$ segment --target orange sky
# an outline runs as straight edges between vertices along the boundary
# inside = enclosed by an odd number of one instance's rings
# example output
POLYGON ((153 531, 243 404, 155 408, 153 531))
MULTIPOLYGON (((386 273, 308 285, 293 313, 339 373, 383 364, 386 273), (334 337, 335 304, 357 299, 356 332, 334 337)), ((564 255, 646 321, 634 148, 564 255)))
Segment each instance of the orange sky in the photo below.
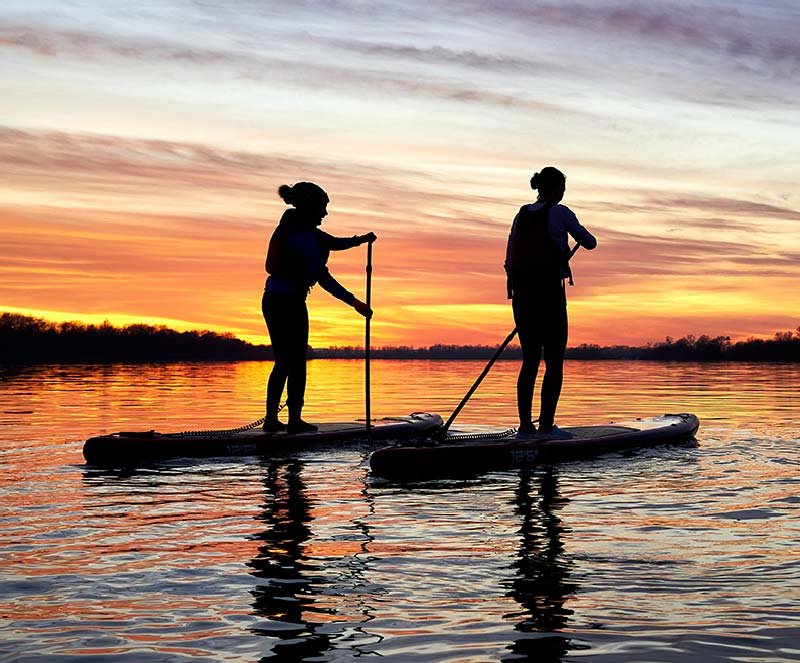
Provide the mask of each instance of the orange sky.
MULTIPOLYGON (((613 4, 575 4, 571 11, 512 2, 499 7, 467 2, 456 14, 447 3, 377 3, 368 15, 346 1, 312 14, 304 8, 245 6, 231 13, 177 4, 119 14, 100 3, 69 12, 43 1, 40 13, 14 1, 0 10, 0 56, 16 73, 0 83, 0 308, 60 320, 162 323, 172 327, 229 331, 254 342, 267 342, 260 311, 265 244, 284 207, 276 193, 279 184, 311 179, 326 188, 332 200, 324 228, 337 235, 375 231, 373 344, 499 343, 513 326, 501 271, 507 230, 517 208, 533 196, 527 182, 534 170, 551 163, 568 173, 567 203, 599 240, 598 249, 575 257, 576 285, 570 289, 571 343, 639 343, 687 334, 767 335, 800 325, 800 198, 796 183, 800 158, 796 74, 800 54, 783 9, 726 11, 709 2, 685 11, 679 3, 622 11, 613 4)), ((313 346, 362 344, 364 319, 317 287, 310 298, 313 346)), ((345 286, 363 298, 365 247, 332 255, 330 270, 345 286)))

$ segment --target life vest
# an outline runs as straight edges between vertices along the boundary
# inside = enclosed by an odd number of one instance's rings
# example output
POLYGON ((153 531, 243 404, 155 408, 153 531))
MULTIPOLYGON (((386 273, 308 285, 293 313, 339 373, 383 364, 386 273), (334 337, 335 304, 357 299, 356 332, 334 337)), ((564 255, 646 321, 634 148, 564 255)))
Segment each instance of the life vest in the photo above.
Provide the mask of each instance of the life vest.
POLYGON ((290 265, 286 255, 285 244, 285 238, 286 232, 284 227, 278 225, 273 232, 269 242, 268 249, 265 261, 265 271, 271 275, 284 276, 289 271, 290 265))
POLYGON ((320 255, 323 265, 327 265, 330 255, 331 250, 328 241, 329 235, 319 228, 315 228, 314 233, 320 255))
POLYGON ((316 282, 318 275, 306 273, 304 262, 296 258, 289 249, 287 240, 294 235, 311 231, 317 243, 323 265, 327 264, 330 252, 322 232, 315 227, 312 231, 302 219, 298 217, 295 210, 287 210, 270 238, 265 264, 267 273, 296 282, 300 287, 311 288, 316 282))
POLYGON ((509 260, 509 275, 515 282, 549 281, 562 279, 568 271, 568 255, 557 246, 550 236, 548 226, 548 215, 554 204, 547 203, 537 210, 531 210, 528 205, 521 207, 518 213, 511 241, 509 260))

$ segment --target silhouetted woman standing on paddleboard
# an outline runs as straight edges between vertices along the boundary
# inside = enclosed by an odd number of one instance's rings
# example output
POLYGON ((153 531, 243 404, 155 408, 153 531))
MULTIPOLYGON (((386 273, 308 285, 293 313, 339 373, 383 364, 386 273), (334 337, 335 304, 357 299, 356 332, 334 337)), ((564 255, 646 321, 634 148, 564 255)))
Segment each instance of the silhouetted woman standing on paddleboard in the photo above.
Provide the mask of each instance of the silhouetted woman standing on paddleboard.
POLYGON ((573 212, 560 203, 565 193, 566 176, 556 168, 547 166, 531 178, 531 188, 539 191, 536 203, 522 206, 514 219, 508 241, 505 267, 508 279, 508 294, 512 301, 514 319, 517 326, 523 357, 517 383, 517 400, 520 423, 518 437, 538 436, 550 438, 567 438, 571 435, 553 424, 563 381, 563 365, 568 333, 568 323, 564 279, 570 276, 568 235, 586 249, 595 249, 597 242, 593 235, 581 225, 573 212), (543 378, 538 432, 532 421, 532 401, 539 363, 543 353, 546 373, 543 378))
POLYGON ((322 188, 310 182, 299 182, 293 186, 283 185, 278 190, 279 196, 293 208, 285 211, 270 240, 266 261, 268 276, 262 301, 262 311, 269 332, 275 360, 267 385, 265 431, 274 432, 286 429, 289 434, 316 431, 317 427, 302 420, 301 416, 304 400, 309 324, 306 300, 311 288, 318 283, 333 296, 351 306, 364 317, 371 317, 373 311, 334 279, 326 265, 330 251, 345 250, 377 239, 374 233, 346 238, 333 237, 319 228, 327 212, 328 196, 322 188), (278 413, 284 386, 287 386, 288 428, 278 420, 278 413))

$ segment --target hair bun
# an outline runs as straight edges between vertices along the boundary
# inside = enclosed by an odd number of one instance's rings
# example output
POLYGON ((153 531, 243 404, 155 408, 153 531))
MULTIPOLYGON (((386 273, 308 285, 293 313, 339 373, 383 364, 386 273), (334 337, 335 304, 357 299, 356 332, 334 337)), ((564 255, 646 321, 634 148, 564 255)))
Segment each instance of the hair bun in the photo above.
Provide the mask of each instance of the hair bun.
POLYGON ((291 204, 294 202, 293 187, 289 185, 284 184, 279 187, 278 192, 280 196, 287 204, 291 204))
POLYGON ((552 166, 547 166, 534 174, 530 182, 531 188, 539 191, 539 198, 546 198, 558 195, 563 196, 566 189, 566 177, 562 171, 552 166))

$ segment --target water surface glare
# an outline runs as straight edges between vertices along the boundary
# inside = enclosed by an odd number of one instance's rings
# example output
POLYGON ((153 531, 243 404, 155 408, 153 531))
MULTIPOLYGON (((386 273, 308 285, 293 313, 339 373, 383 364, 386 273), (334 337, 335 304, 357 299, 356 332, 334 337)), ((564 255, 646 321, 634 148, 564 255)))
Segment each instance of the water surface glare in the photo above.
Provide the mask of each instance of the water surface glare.
MULTIPOLYGON (((300 452, 294 457, 174 461, 129 472, 108 472, 83 464, 81 442, 91 435, 125 429, 181 430, 235 427, 260 417, 268 363, 8 367, 0 375, 0 621, 1 661, 345 661, 364 656, 399 661, 557 661, 587 657, 598 662, 800 661, 800 452, 800 366, 777 364, 707 364, 569 361, 558 422, 584 424, 689 410, 702 419, 697 445, 657 448, 581 462, 410 485, 392 484, 369 475, 366 446, 300 452)), ((484 366, 484 361, 373 361, 372 411, 377 417, 429 410, 447 416, 484 366)), ((312 422, 363 418, 363 364, 348 359, 311 362, 306 412, 312 422)), ((459 418, 459 422, 515 426, 514 387, 517 362, 499 362, 459 418)))

